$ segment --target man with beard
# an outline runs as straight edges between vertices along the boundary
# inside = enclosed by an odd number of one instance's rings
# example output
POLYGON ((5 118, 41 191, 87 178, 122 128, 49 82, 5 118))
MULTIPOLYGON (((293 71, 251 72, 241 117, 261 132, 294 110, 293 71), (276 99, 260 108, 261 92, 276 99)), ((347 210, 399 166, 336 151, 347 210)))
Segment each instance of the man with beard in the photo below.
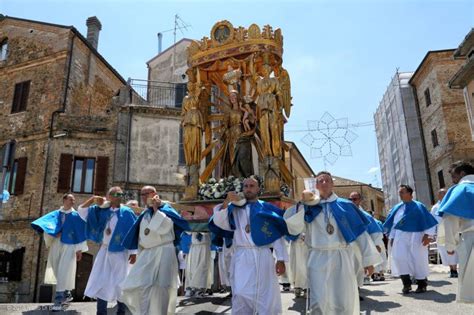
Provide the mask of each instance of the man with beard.
POLYGON ((259 180, 255 177, 248 177, 243 183, 244 201, 236 192, 229 192, 223 204, 215 207, 213 216, 210 220, 209 227, 211 231, 224 237, 233 237, 233 252, 230 269, 230 281, 232 288, 232 313, 245 315, 254 314, 282 314, 282 308, 280 290, 277 276, 285 273, 285 262, 288 261, 288 256, 282 236, 289 234, 282 216, 283 211, 269 203, 259 200, 258 196, 260 191, 259 180), (275 253, 276 264, 271 247, 275 253))

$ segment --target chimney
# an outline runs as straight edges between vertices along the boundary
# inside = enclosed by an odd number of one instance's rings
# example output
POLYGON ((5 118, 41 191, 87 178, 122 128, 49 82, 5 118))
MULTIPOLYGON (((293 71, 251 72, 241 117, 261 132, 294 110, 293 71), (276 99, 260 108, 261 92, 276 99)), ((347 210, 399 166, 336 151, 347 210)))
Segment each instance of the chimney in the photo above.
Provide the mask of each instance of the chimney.
POLYGON ((159 55, 162 51, 162 39, 163 35, 161 32, 157 34, 158 38, 158 53, 159 55))
POLYGON ((87 40, 97 51, 99 36, 100 31, 102 27, 102 26, 99 20, 96 16, 92 16, 94 17, 89 17, 86 22, 87 30, 87 40))

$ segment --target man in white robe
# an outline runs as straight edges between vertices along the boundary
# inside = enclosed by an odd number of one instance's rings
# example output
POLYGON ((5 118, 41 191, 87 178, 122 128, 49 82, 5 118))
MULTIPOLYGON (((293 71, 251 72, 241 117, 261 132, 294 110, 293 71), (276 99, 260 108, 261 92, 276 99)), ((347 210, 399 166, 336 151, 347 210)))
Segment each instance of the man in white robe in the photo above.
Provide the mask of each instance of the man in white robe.
POLYGON ((63 306, 73 300, 71 292, 75 287, 77 261, 81 261, 82 253, 88 251, 88 249, 85 232, 85 225, 82 221, 74 208, 75 199, 72 194, 65 194, 63 197, 63 205, 60 209, 46 215, 32 223, 32 227, 43 233, 47 249, 49 250, 45 275, 44 284, 56 284, 56 294, 52 311, 63 311, 63 306), (54 229, 53 233, 50 232, 54 229))
POLYGON ((207 289, 210 289, 211 285, 210 273, 212 272, 211 243, 210 234, 201 232, 192 232, 192 239, 189 254, 187 255, 186 268, 186 287, 191 289, 192 294, 187 293, 187 297, 192 296, 198 298, 203 298, 207 289))
POLYGON ((309 254, 307 262, 310 300, 308 313, 313 314, 336 315, 360 315, 360 309, 354 263, 354 255, 352 242, 357 242, 362 254, 363 265, 369 274, 373 273, 374 265, 380 262, 380 257, 370 237, 366 231, 369 222, 358 213, 358 209, 350 202, 338 197, 333 191, 333 181, 330 172, 319 172, 316 177, 316 187, 322 199, 316 198, 304 200, 305 206, 301 205, 286 212, 285 217, 290 234, 297 235, 306 230, 305 238, 309 249, 309 254), (306 218, 306 206, 310 210, 319 207, 320 212, 310 218, 306 218), (345 231, 337 221, 336 216, 343 221, 357 223, 357 227, 348 223, 345 231), (346 239, 350 235, 354 236, 350 239, 346 239))
MULTIPOLYGON (((382 255, 386 255, 384 250, 382 254, 382 248, 384 248, 383 237, 383 231, 382 227, 378 225, 374 218, 361 207, 362 200, 362 196, 359 192, 355 191, 350 193, 349 200, 353 202, 367 217, 370 221, 370 224, 368 228, 368 232, 377 250, 381 255, 382 262, 373 267, 376 268, 383 263, 384 260, 382 255)), ((360 249, 358 247, 356 242, 354 242, 354 250, 356 261, 355 259, 356 275, 359 289, 363 284, 370 284, 370 278, 366 274, 363 266, 362 265, 362 258, 360 249)), ((359 298, 363 301, 362 297, 359 298)))
POLYGON ((244 180, 243 191, 247 204, 234 207, 232 213, 235 225, 235 229, 231 226, 229 216, 229 208, 232 204, 237 205, 242 199, 234 192, 229 192, 223 204, 215 207, 213 221, 216 226, 225 231, 233 231, 233 242, 232 247, 233 251, 230 269, 230 281, 232 288, 232 314, 239 315, 264 314, 282 314, 281 296, 277 276, 285 273, 285 264, 288 260, 288 254, 282 237, 265 246, 257 246, 252 237, 250 217, 252 204, 259 202, 258 197, 260 190, 258 181, 252 177, 244 180), (276 263, 271 248, 275 251, 276 263))
POLYGON ((448 255, 453 255, 457 253, 459 260, 459 266, 458 287, 457 302, 466 303, 474 303, 474 168, 471 164, 464 162, 457 162, 450 171, 453 181, 456 185, 449 189, 441 204, 438 212, 443 218, 443 223, 445 231, 445 244, 448 255))
POLYGON ((435 218, 438 222, 438 225, 436 229, 436 234, 435 236, 437 245, 437 249, 441 259, 442 265, 450 267, 450 278, 457 278, 458 276, 457 268, 458 260, 457 254, 452 255, 448 255, 445 245, 445 239, 444 226, 441 215, 439 217, 438 210, 441 202, 447 191, 444 187, 438 191, 437 198, 437 203, 431 208, 431 213, 435 218))
POLYGON ((161 201, 154 187, 145 185, 141 190, 142 203, 147 205, 147 209, 141 214, 134 226, 129 232, 124 243, 126 247, 134 248, 138 246, 138 256, 125 281, 121 284, 122 290, 121 301, 126 304, 132 314, 143 315, 166 315, 175 313, 178 283, 178 264, 175 247, 173 243, 175 241, 174 222, 168 215, 173 213, 176 219, 180 215, 169 205, 161 201), (128 240, 135 238, 129 245, 128 240))
POLYGON ((388 231, 389 240, 392 245, 392 262, 395 267, 392 267, 392 275, 396 276, 400 276, 403 284, 402 294, 407 294, 412 290, 411 285, 411 276, 416 279, 418 286, 415 292, 420 293, 426 292, 428 283, 427 278, 429 274, 428 253, 428 246, 435 232, 436 220, 430 213, 423 204, 417 201, 413 200, 413 189, 407 185, 400 185, 399 191, 399 195, 402 202, 396 205, 391 211, 384 224, 384 229, 388 231))
POLYGON ((291 241, 290 246, 290 268, 292 277, 291 282, 294 288, 294 293, 296 298, 302 297, 306 291, 308 283, 307 280, 307 268, 306 264, 308 257, 308 248, 305 242, 305 234, 301 233, 297 239, 291 241))
POLYGON ((100 244, 100 248, 95 258, 93 266, 85 291, 85 295, 92 298, 97 299, 97 315, 107 315, 107 303, 117 301, 117 315, 125 314, 126 310, 126 305, 119 300, 121 293, 120 283, 124 280, 136 258, 136 250, 130 251, 124 248, 121 244, 128 231, 133 225, 136 219, 135 215, 131 209, 120 204, 124 194, 120 187, 111 187, 108 192, 106 198, 98 196, 93 196, 80 205, 78 211, 82 219, 86 222, 87 228, 88 238, 96 243, 100 244))

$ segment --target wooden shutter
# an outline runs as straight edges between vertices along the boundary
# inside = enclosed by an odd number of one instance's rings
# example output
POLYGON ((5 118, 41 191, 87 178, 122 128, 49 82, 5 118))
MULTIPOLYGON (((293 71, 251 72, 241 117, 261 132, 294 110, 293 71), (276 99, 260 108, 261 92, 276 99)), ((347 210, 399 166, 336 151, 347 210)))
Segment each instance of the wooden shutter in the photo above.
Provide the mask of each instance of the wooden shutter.
POLYGON ((29 95, 30 81, 25 81, 27 82, 23 82, 22 85, 21 101, 19 110, 21 111, 25 111, 27 106, 28 100, 29 95))
POLYGON ((107 157, 97 157, 96 164, 96 172, 94 188, 94 194, 97 195, 105 195, 107 191, 107 182, 108 172, 109 158, 107 157))
POLYGON ((73 155, 69 154, 61 154, 60 159, 60 163, 58 177, 58 183, 57 192, 62 193, 66 193, 70 191, 71 179, 71 175, 73 159, 73 155))
POLYGON ((22 96, 21 97, 22 91, 22 85, 23 84, 19 83, 15 85, 14 96, 13 98, 12 109, 11 113, 16 113, 20 111, 20 107, 22 96))
POLYGON ((11 255, 10 265, 8 279, 10 281, 21 281, 22 268, 23 262, 23 258, 25 250, 25 247, 22 247, 13 251, 11 255))
POLYGON ((23 158, 18 158, 18 162, 16 178, 14 190, 14 195, 19 195, 23 194, 26 175, 27 159, 26 157, 21 157, 23 158))

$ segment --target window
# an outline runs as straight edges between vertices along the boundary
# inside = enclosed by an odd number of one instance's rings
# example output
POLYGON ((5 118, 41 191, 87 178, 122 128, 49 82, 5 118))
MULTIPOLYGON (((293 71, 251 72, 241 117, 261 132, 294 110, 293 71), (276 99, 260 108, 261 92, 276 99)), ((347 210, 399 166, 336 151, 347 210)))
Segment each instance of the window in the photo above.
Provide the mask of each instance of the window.
POLYGON ((95 165, 95 158, 86 158, 76 157, 74 160, 73 176, 72 185, 72 191, 78 193, 93 193, 93 184, 95 165))
POLYGON ((30 86, 30 82, 32 81, 24 81, 26 82, 17 83, 15 86, 14 94, 11 113, 16 113, 21 112, 26 110, 29 92, 30 86))
POLYGON ((182 107, 183 100, 186 94, 187 89, 187 85, 184 83, 177 83, 175 87, 175 107, 180 108, 182 107))
POLYGON ((433 147, 437 147, 439 145, 438 140, 436 129, 433 129, 431 132, 431 138, 433 147))
POLYGON ((185 165, 184 145, 183 142, 183 128, 180 127, 179 132, 179 155, 178 164, 181 165, 185 165))
POLYGON ((5 61, 7 59, 8 49, 8 41, 9 40, 5 39, 4 40, 0 42, 0 61, 5 61))
POLYGON ((107 190, 108 180, 109 158, 101 156, 95 157, 82 157, 74 156, 71 154, 61 154, 59 166, 57 192, 62 193, 70 192, 101 195, 105 195, 107 190))
POLYGON ((21 281, 21 275, 22 271, 23 259, 25 248, 23 247, 17 249, 10 253, 10 252, 4 250, 0 250, 0 283, 2 282, 17 281, 21 281))
POLYGON ((14 160, 11 166, 7 171, 5 175, 4 188, 6 190, 12 195, 19 195, 23 194, 26 175, 27 157, 22 157, 24 158, 19 158, 14 160))
POLYGON ((429 88, 427 88, 424 92, 425 100, 427 108, 430 104, 431 106, 431 100, 429 88))
POLYGON ((443 170, 439 170, 441 171, 438 171, 437 175, 438 175, 439 188, 444 188, 445 186, 445 182, 443 172, 443 170))

